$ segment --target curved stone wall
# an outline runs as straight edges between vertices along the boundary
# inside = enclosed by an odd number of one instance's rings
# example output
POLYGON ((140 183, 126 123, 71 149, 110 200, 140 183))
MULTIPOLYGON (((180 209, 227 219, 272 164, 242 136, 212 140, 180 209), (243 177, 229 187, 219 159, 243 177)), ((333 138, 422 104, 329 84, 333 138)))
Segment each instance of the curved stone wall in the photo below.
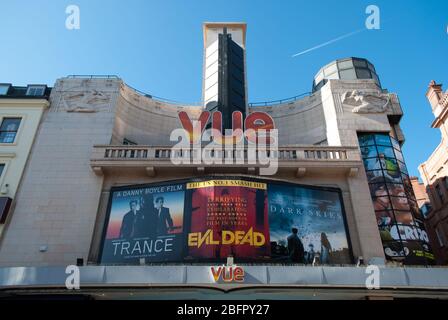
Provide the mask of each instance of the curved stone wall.
POLYGON ((250 112, 257 111, 262 111, 270 114, 273 118, 278 129, 280 145, 303 145, 326 144, 326 127, 320 92, 314 94, 288 103, 259 107, 253 107, 249 109, 250 112))
MULTIPOLYGON (((169 140, 172 130, 181 127, 177 114, 181 111, 186 111, 192 119, 197 119, 204 107, 200 106, 184 106, 162 102, 140 94, 123 83, 121 87, 117 104, 115 122, 112 140, 112 144, 122 144, 124 139, 143 145, 173 145, 169 140)), ((310 96, 289 103, 267 106, 250 108, 248 112, 261 111, 271 114, 279 130, 279 137, 280 145, 299 145, 326 144, 326 128, 320 93, 318 92, 310 96)))
POLYGON ((121 144, 125 138, 138 144, 147 145, 170 145, 175 143, 169 141, 170 135, 173 129, 181 127, 177 115, 179 111, 187 111, 192 119, 198 118, 202 110, 202 106, 183 106, 159 101, 139 94, 129 87, 123 84, 120 90, 120 95, 117 104, 116 114, 112 142, 114 144, 121 144))

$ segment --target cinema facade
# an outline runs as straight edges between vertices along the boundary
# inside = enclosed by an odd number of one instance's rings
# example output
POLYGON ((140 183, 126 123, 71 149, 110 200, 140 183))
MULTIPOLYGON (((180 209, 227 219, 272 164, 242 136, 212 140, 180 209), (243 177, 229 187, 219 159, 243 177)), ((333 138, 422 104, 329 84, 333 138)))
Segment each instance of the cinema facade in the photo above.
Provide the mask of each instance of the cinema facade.
POLYGON ((320 69, 313 81, 311 93, 284 100, 252 104, 247 102, 246 59, 246 25, 242 23, 205 23, 204 30, 203 105, 188 105, 176 103, 139 92, 115 76, 71 76, 57 80, 51 92, 49 108, 45 110, 18 191, 6 220, 0 244, 0 295, 73 294, 96 298, 220 298, 224 294, 237 298, 334 298, 345 299, 426 297, 445 298, 448 290, 448 270, 432 267, 434 259, 417 205, 401 150, 405 138, 399 126, 403 113, 398 96, 382 87, 374 66, 364 58, 347 58, 334 61, 320 69), (250 161, 246 143, 242 150, 213 150, 213 157, 223 160, 220 164, 194 161, 176 164, 172 156, 181 152, 184 158, 193 159, 194 150, 179 150, 171 137, 174 130, 181 128, 189 130, 199 123, 204 129, 246 127, 277 129, 276 150, 263 150, 276 165, 274 174, 263 174, 266 163, 250 161), (80 289, 71 291, 66 288, 66 268, 76 264, 80 271, 80 289), (380 288, 376 290, 367 289, 368 265, 379 267, 380 288))

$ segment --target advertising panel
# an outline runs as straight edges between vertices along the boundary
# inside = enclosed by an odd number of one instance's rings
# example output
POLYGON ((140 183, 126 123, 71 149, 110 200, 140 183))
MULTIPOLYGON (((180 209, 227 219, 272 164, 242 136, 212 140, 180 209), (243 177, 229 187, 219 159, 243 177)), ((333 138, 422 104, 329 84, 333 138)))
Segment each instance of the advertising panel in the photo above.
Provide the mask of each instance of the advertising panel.
POLYGON ((369 134, 359 134, 359 142, 369 185, 379 231, 382 240, 385 256, 390 260, 397 260, 410 265, 434 264, 434 256, 431 252, 428 236, 425 230, 410 181, 398 141, 385 133, 369 134))
POLYGON ((172 184, 147 187, 139 187, 113 191, 111 195, 108 217, 103 244, 101 261, 105 263, 126 264, 139 263, 143 257, 145 262, 160 261, 176 261, 182 258, 182 243, 183 229, 185 184, 172 184))
POLYGON ((345 215, 341 199, 341 194, 339 189, 304 186, 283 182, 237 177, 220 178, 212 177, 161 183, 149 185, 112 188, 110 197, 100 257, 101 264, 137 264, 159 262, 198 262, 213 261, 222 263, 230 256, 239 261, 295 263, 342 264, 352 263, 352 259, 345 222, 345 215))
POLYGON ((188 256, 194 258, 225 258, 230 255, 236 258, 242 258, 255 259, 269 256, 269 236, 267 216, 267 184, 253 181, 231 180, 210 180, 208 181, 188 183, 186 188, 192 190, 191 196, 192 202, 190 232, 188 236, 188 256))
POLYGON ((334 191, 314 189, 287 185, 270 184, 268 193, 269 199, 269 217, 272 259, 278 262, 307 263, 319 262, 321 264, 348 264, 352 262, 346 230, 343 210, 339 193, 334 191))

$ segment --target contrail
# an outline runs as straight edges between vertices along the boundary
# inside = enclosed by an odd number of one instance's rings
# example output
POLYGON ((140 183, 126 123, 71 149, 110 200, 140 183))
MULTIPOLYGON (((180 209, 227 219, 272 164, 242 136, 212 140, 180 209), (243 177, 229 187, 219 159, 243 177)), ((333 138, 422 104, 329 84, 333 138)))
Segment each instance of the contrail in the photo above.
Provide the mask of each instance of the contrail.
POLYGON ((354 35, 366 30, 368 30, 367 28, 364 28, 357 30, 328 41, 313 47, 306 50, 292 55, 292 57, 294 57, 302 55, 309 52, 313 51, 317 49, 328 45, 343 39, 354 35))

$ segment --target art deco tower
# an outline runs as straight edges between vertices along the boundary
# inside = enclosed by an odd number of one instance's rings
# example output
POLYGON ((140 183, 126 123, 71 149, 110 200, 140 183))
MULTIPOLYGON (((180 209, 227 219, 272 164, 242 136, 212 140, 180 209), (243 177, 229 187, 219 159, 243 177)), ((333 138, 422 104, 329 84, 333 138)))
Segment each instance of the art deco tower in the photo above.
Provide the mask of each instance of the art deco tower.
POLYGON ((209 111, 222 111, 223 129, 232 128, 232 113, 235 111, 241 111, 245 116, 247 108, 246 65, 245 47, 246 31, 246 23, 204 23, 203 29, 204 35, 204 52, 203 75, 203 101, 205 109, 209 111))

